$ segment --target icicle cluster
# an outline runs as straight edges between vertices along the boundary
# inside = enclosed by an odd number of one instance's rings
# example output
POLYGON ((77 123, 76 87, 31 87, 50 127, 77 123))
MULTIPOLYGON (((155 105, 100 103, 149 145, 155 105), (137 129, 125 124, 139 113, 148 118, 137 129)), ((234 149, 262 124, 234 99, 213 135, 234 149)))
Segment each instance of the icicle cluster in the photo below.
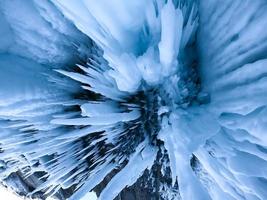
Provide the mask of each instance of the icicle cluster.
POLYGON ((160 199, 169 200, 175 199, 188 200, 263 200, 267 199, 267 161, 266 112, 266 51, 264 27, 267 22, 267 6, 264 0, 250 1, 234 0, 217 1, 209 0, 141 0, 131 1, 119 0, 79 1, 51 0, 47 1, 35 0, 24 1, 16 0, 1 0, 0 8, 0 103, 0 179, 15 190, 30 197, 44 198, 51 196, 60 199, 78 200, 84 198, 92 190, 98 191, 98 200, 113 200, 126 188, 138 183, 138 187, 146 188, 160 199), (14 185, 14 176, 19 176, 19 187, 14 185), (140 180, 146 180, 140 185, 140 180))

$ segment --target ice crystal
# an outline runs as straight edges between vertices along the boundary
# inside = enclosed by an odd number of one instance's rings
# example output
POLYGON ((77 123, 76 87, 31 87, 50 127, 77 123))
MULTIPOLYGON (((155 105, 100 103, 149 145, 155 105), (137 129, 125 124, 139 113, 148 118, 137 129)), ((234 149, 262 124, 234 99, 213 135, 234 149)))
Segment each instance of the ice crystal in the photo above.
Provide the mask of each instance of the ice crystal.
POLYGON ((27 0, 1 0, 0 5, 0 145, 0 178, 3 183, 22 195, 44 199, 50 196, 59 199, 76 200, 86 198, 89 192, 96 191, 99 200, 131 199, 129 188, 144 189, 149 195, 135 194, 135 199, 194 200, 263 200, 267 199, 267 170, 266 104, 267 100, 266 65, 266 36, 264 28, 267 24, 266 0, 247 1, 239 0, 137 0, 133 1, 119 0, 101 0, 97 1, 83 0, 27 0), (121 197, 125 190, 128 196, 121 197))

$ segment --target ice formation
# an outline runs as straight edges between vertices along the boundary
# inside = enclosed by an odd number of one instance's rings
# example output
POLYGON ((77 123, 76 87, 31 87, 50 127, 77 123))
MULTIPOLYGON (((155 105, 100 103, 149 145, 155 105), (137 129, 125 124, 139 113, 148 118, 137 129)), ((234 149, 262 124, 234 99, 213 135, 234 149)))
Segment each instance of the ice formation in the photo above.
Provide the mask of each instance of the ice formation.
MULTIPOLYGON (((146 188, 150 194, 142 197, 146 199, 185 200, 267 200, 267 137, 265 133, 267 126, 267 59, 267 31, 267 2, 263 0, 124 0, 46 0, 1 0, 0 7, 0 181, 22 195, 44 199, 51 196, 58 199, 78 200, 86 198, 90 191, 96 191, 99 200, 113 200, 129 187, 146 188)), ((141 199, 140 194, 135 194, 137 200, 141 199)))

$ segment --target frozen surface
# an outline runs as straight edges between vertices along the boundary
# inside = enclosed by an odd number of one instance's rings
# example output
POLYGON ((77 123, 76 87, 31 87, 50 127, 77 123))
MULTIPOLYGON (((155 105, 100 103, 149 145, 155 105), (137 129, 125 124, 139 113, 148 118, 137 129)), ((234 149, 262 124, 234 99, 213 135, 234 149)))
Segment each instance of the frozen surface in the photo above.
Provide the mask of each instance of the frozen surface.
POLYGON ((124 190, 142 182, 142 186, 165 199, 198 200, 267 200, 267 110, 266 106, 267 94, 267 5, 265 0, 246 1, 240 0, 201 0, 197 1, 169 0, 138 0, 134 1, 116 0, 93 1, 89 0, 51 0, 47 1, 37 0, 1 0, 0 8, 0 178, 16 191, 29 196, 39 194, 43 197, 54 197, 73 200, 96 198, 95 190, 100 200, 113 199, 124 190), (17 185, 7 180, 14 173, 23 174, 22 179, 17 185))

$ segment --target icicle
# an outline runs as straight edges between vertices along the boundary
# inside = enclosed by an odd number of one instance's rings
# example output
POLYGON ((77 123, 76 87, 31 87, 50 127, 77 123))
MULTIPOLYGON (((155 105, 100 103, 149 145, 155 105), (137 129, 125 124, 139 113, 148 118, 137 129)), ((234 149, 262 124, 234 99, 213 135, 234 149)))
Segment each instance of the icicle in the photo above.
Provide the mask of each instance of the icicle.
POLYGON ((142 143, 136 148, 136 152, 130 158, 126 166, 117 174, 111 180, 105 188, 101 193, 98 199, 100 200, 109 199, 113 199, 118 195, 121 190, 127 186, 130 186, 135 183, 135 182, 143 173, 145 169, 150 169, 152 166, 154 162, 156 157, 156 153, 155 149, 152 148, 154 147, 147 146, 147 141, 146 141, 142 143))
POLYGON ((102 165, 101 169, 94 174, 88 177, 88 180, 76 191, 75 192, 68 200, 73 200, 80 199, 93 189, 96 185, 100 183, 108 174, 109 173, 116 168, 116 165, 114 164, 105 164, 107 165, 102 165))
POLYGON ((169 0, 167 4, 162 8, 161 13, 161 38, 160 42, 158 46, 159 50, 160 61, 163 67, 162 72, 165 77, 166 77, 174 73, 177 69, 177 57, 180 49, 180 45, 183 29, 183 17, 182 13, 180 9, 175 9, 175 8, 171 0, 169 0))

